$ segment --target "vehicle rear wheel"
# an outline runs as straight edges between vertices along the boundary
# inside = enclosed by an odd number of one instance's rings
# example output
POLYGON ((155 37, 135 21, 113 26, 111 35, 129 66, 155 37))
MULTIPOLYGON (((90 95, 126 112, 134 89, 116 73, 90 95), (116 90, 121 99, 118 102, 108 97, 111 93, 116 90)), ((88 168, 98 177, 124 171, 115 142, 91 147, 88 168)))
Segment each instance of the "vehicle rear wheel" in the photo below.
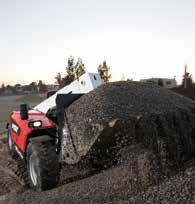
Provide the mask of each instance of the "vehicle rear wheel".
POLYGON ((58 156, 57 156, 55 147, 50 140, 49 142, 39 143, 31 143, 28 145, 27 152, 27 170, 31 188, 35 190, 40 192, 41 191, 48 190, 54 187, 58 184, 60 173, 60 166, 58 156))
POLYGON ((14 160, 17 156, 17 155, 14 145, 14 143, 11 137, 11 133, 9 129, 7 133, 8 145, 8 150, 10 155, 14 160))

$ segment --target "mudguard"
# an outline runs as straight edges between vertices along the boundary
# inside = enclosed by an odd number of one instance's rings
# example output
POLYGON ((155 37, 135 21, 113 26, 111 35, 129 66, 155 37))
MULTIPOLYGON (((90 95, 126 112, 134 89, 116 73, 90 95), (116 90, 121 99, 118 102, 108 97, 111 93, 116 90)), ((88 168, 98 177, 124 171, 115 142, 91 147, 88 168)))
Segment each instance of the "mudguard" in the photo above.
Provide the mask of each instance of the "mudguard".
POLYGON ((42 135, 44 136, 41 136, 29 138, 29 142, 34 143, 39 143, 53 140, 55 139, 47 135, 42 135))

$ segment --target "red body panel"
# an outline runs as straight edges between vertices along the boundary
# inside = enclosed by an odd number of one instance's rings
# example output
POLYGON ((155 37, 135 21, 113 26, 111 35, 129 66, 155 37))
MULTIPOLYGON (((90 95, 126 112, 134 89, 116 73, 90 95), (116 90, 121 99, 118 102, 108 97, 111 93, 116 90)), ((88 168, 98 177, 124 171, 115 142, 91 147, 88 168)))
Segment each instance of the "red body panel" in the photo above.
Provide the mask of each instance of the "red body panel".
POLYGON ((42 113, 37 111, 31 110, 29 112, 29 116, 28 120, 21 120, 20 114, 21 113, 17 111, 12 113, 10 116, 11 126, 11 128, 13 124, 20 128, 18 133, 14 132, 12 128, 11 129, 11 136, 14 142, 20 150, 20 151, 24 153, 25 151, 28 138, 29 134, 36 128, 33 128, 33 129, 28 126, 29 121, 36 120, 41 120, 42 122, 42 126, 38 128, 35 129, 37 130, 41 129, 56 128, 56 124, 48 118, 42 113))

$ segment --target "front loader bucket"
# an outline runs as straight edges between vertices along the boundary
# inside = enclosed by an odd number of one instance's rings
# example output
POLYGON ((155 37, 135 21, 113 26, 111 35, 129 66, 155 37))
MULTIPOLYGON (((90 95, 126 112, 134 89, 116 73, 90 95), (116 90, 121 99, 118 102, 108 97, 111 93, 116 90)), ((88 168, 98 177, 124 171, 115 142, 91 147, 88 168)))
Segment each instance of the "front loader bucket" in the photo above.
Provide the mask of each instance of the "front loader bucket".
POLYGON ((63 113, 64 123, 61 128, 65 161, 68 163, 76 163, 87 155, 96 156, 96 159, 103 160, 105 155, 115 155, 116 152, 125 146, 130 145, 140 144, 156 153, 162 161, 162 165, 167 165, 171 163, 168 160, 172 161, 171 164, 176 164, 180 158, 185 159, 183 155, 187 155, 189 151, 189 138, 191 133, 190 118, 190 110, 192 102, 191 100, 174 93, 164 88, 149 83, 131 82, 116 82, 103 85, 84 95, 67 107, 63 113))

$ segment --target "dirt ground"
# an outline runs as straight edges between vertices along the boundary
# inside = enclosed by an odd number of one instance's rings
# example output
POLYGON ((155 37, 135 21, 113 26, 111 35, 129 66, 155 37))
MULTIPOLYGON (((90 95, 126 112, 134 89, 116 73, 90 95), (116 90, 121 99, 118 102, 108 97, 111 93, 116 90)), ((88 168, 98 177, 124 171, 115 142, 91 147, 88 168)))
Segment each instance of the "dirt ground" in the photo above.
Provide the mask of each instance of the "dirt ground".
POLYGON ((30 107, 34 107, 35 105, 39 103, 43 100, 44 100, 45 96, 44 94, 28 94, 30 95, 25 95, 7 96, 0 96, 0 133, 4 132, 5 130, 6 123, 9 119, 9 114, 14 110, 18 110, 21 103, 25 103, 29 104, 30 107))
POLYGON ((19 161, 14 161, 8 156, 6 139, 0 139, 0 171, 1 175, 0 188, 0 203, 5 204, 13 204, 17 203, 26 204, 30 203, 34 204, 53 203, 57 204, 66 203, 74 204, 79 203, 87 204, 86 203, 94 204, 105 203, 109 204, 113 203, 120 204, 118 203, 131 204, 160 203, 171 204, 175 203, 188 204, 192 204, 192 168, 177 169, 170 177, 163 178, 159 175, 153 174, 156 170, 157 166, 154 161, 153 154, 145 149, 133 152, 117 165, 108 169, 96 171, 89 173, 88 171, 81 168, 69 167, 64 166, 61 173, 60 183, 57 188, 47 191, 39 193, 33 191, 25 184, 28 183, 24 165, 19 161))

